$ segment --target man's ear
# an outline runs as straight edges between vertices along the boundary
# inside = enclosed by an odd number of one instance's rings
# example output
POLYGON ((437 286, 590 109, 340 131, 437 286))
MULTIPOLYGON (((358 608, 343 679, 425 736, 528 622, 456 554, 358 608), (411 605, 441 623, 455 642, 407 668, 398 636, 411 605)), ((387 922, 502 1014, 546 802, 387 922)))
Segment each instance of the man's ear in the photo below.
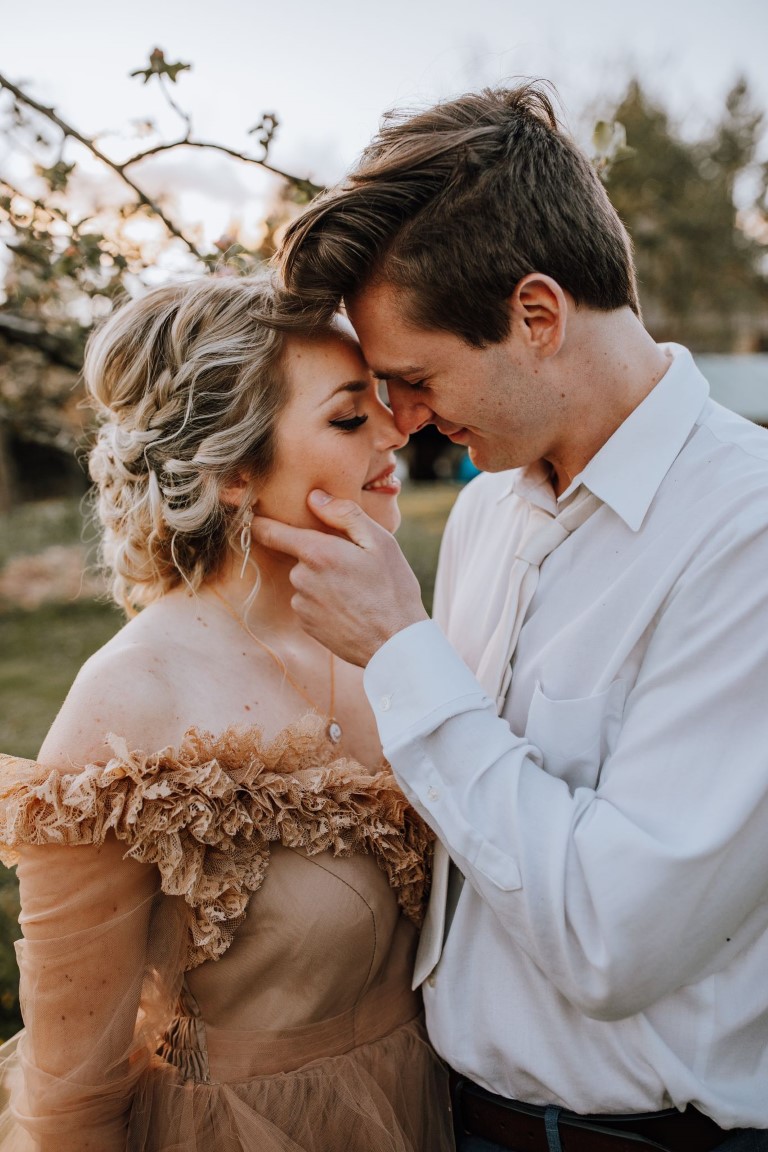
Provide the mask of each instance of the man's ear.
POLYGON ((513 323, 523 335, 529 347, 544 356, 554 355, 560 350, 565 338, 568 315, 568 298, 558 283, 550 277, 540 273, 530 273, 519 281, 510 299, 510 306, 513 323))

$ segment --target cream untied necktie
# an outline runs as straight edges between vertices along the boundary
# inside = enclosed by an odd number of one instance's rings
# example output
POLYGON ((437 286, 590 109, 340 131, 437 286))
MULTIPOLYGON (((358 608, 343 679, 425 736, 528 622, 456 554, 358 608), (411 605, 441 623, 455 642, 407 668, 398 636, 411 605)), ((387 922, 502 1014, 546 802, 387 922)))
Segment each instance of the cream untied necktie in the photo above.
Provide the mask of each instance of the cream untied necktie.
POLYGON ((573 531, 584 523, 600 505, 600 500, 586 489, 582 490, 556 517, 534 505, 529 505, 529 518, 510 570, 508 589, 503 611, 483 653, 476 672, 477 678, 485 690, 496 702, 500 714, 503 709, 512 674, 512 661, 522 627, 538 584, 541 564, 573 531))
MULTIPOLYGON (((541 564, 569 535, 585 522, 600 505, 601 501, 584 487, 556 517, 535 505, 529 505, 529 517, 510 570, 509 583, 503 611, 479 662, 476 675, 483 688, 496 702, 498 713, 502 712, 511 680, 513 659, 520 632, 538 584, 541 564)), ((463 874, 451 860, 446 887, 447 894, 444 912, 443 945, 447 938, 464 881, 463 874)), ((436 853, 435 866, 439 866, 438 861, 442 853, 436 853)))

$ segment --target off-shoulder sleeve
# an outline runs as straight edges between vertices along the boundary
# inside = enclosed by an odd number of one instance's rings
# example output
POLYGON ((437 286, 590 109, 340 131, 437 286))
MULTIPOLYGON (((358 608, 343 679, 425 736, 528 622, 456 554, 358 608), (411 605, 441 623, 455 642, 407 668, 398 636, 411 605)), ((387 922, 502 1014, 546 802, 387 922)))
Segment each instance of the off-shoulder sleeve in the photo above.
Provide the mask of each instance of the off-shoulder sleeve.
MULTIPOLYGON (((158 902, 159 876, 156 869, 124 857, 124 849, 111 834, 99 846, 28 846, 20 849, 18 865, 24 938, 18 945, 21 1000, 26 1030, 19 1044, 16 1083, 11 1085, 11 1110, 29 1148, 44 1152, 125 1152, 133 1091, 149 1065, 157 1039, 171 1015, 183 968, 183 926, 172 904, 158 902)), ((18 1131, 9 1147, 24 1147, 18 1131)))
POLYGON ((186 969, 224 954, 243 920, 250 897, 264 881, 272 842, 314 854, 328 849, 338 855, 369 851, 385 871, 406 917, 420 924, 428 891, 432 833, 405 799, 388 767, 372 775, 350 758, 340 757, 325 737, 320 718, 310 714, 265 743, 258 729, 230 729, 217 737, 192 729, 178 746, 149 753, 129 749, 121 738, 108 738, 114 755, 104 764, 89 765, 64 772, 0 756, 0 859, 9 866, 15 864, 20 844, 99 845, 111 833, 124 845, 123 852, 137 861, 157 866, 163 893, 182 896, 187 907, 188 943, 186 969))

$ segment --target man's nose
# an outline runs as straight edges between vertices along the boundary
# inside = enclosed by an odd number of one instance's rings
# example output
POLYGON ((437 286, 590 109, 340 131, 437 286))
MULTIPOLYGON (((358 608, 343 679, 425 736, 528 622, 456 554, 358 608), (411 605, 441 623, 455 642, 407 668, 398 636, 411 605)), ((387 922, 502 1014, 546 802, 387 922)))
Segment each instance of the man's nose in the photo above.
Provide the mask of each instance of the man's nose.
POLYGON ((388 387, 389 401, 398 430, 405 435, 410 435, 434 421, 434 414, 431 409, 418 394, 404 386, 389 382, 388 387))

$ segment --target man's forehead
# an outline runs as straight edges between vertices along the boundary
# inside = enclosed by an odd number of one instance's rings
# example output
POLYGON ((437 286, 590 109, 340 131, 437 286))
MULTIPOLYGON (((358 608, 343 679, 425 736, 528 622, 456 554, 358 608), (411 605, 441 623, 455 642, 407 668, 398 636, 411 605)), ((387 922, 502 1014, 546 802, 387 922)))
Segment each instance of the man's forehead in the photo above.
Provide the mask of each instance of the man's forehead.
POLYGON ((385 285, 376 285, 365 289, 346 303, 346 310, 373 370, 383 375, 388 368, 399 367, 398 375, 422 370, 422 356, 431 354, 436 333, 414 323, 408 307, 409 299, 407 292, 385 285))
POLYGON ((376 329, 377 334, 387 329, 419 331, 410 318, 412 311, 412 297, 407 289, 399 288, 388 283, 373 283, 367 285, 354 295, 345 300, 346 311, 353 323, 376 329))

